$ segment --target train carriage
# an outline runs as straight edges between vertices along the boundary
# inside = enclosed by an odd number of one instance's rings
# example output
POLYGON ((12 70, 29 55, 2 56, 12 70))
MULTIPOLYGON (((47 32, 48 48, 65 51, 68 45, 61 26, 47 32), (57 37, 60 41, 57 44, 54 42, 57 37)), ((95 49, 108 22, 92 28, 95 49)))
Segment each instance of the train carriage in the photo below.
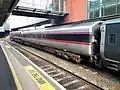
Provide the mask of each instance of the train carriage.
POLYGON ((17 41, 22 42, 23 42, 26 44, 28 44, 39 47, 42 46, 43 49, 47 51, 51 52, 64 57, 68 59, 72 59, 74 61, 79 62, 85 58, 87 57, 87 59, 88 59, 95 63, 96 66, 100 68, 101 66, 102 65, 103 65, 108 68, 118 71, 120 70, 120 66, 119 49, 119 35, 120 20, 115 19, 115 20, 100 21, 88 22, 79 23, 73 24, 64 25, 52 27, 47 27, 42 30, 24 31, 17 31, 15 36, 15 32, 11 32, 11 36, 10 37, 17 41), (117 50, 113 49, 115 48, 119 50, 117 50), (19 32, 20 35, 18 35, 18 32, 19 32), (112 54, 113 53, 115 54, 112 54))

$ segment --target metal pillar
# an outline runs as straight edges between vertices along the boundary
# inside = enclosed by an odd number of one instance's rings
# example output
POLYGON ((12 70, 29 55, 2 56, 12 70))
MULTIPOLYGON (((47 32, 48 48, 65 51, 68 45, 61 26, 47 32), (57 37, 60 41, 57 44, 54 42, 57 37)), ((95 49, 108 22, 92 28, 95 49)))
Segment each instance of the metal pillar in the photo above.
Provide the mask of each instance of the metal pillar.
POLYGON ((99 17, 102 17, 102 1, 104 0, 100 0, 100 6, 99 13, 99 17))

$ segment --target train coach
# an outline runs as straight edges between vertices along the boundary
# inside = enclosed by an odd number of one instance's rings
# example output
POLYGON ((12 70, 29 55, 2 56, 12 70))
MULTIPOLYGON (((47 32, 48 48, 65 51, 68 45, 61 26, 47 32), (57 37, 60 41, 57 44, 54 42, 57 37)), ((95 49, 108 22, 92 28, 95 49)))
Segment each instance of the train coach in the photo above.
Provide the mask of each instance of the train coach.
POLYGON ((32 45, 38 47, 43 47, 41 48, 49 52, 54 53, 58 55, 62 56, 68 59, 70 59, 74 61, 79 62, 82 60, 88 60, 94 63, 97 67, 101 68, 101 66, 103 66, 113 70, 119 71, 120 69, 120 55, 119 57, 120 51, 120 29, 119 31, 120 25, 120 19, 114 19, 110 20, 104 21, 86 22, 74 24, 63 25, 59 26, 51 27, 44 28, 44 30, 39 30, 25 31, 21 31, 11 32, 10 35, 10 39, 21 43, 32 45))

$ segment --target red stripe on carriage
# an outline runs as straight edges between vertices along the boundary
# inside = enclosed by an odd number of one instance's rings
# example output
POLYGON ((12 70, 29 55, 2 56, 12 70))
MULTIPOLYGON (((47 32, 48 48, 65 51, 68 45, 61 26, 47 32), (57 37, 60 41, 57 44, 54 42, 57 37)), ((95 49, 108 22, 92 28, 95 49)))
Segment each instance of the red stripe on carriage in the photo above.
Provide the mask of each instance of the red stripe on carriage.
POLYGON ((91 43, 85 42, 81 42, 71 41, 61 40, 49 39, 42 39, 40 40, 44 40, 56 42, 68 43, 79 44, 87 45, 91 45, 91 43))

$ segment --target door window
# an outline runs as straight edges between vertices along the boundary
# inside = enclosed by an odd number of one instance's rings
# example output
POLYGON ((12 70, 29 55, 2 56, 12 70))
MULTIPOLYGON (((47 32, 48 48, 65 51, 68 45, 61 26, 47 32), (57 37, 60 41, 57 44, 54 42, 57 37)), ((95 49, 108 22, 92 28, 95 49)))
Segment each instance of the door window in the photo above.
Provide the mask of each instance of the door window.
POLYGON ((115 44, 116 42, 116 35, 114 34, 109 34, 109 36, 108 40, 109 44, 115 44))

